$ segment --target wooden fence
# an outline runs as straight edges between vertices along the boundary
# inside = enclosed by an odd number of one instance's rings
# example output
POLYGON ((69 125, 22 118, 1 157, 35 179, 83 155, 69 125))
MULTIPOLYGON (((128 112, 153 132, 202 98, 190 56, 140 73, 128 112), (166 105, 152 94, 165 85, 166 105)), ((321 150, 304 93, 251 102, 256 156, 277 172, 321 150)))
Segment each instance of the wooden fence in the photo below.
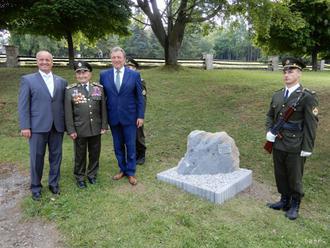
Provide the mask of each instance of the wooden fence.
MULTIPOLYGON (((213 59, 213 69, 247 69, 262 70, 266 70, 270 69, 271 65, 267 62, 251 62, 237 61, 221 60, 213 59)), ((157 59, 141 58, 136 60, 142 68, 154 67, 161 66, 165 64, 165 59, 157 59)), ((204 60, 200 59, 179 59, 177 64, 184 66, 194 68, 205 68, 204 60)), ((77 58, 74 60, 79 60, 86 61, 94 66, 104 67, 109 66, 111 62, 110 58, 77 58)), ((36 66, 36 60, 34 57, 22 56, 18 56, 18 66, 36 66)), ((68 66, 68 58, 58 58, 54 57, 53 61, 55 66, 68 66)), ((0 55, 0 64, 6 63, 6 55, 0 55)), ((330 70, 330 64, 325 64, 324 70, 330 70)), ((279 65, 279 69, 282 69, 282 65, 279 65)), ((307 66, 307 69, 311 69, 311 66, 307 66)))

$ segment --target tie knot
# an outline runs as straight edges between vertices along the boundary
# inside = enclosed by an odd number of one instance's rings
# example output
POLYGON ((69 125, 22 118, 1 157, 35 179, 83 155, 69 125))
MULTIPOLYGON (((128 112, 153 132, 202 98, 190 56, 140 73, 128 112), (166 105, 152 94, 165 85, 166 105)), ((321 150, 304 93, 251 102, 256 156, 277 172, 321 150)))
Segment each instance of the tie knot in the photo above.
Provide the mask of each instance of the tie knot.
POLYGON ((117 74, 120 74, 120 70, 118 68, 116 71, 117 74))

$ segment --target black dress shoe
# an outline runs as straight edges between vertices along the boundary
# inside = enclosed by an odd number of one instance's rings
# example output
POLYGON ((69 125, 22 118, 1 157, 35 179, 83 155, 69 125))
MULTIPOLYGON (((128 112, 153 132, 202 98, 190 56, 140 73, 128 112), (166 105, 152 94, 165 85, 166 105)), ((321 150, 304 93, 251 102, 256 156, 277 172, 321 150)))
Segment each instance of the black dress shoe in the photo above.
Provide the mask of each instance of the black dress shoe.
POLYGON ((83 181, 77 181, 77 184, 78 188, 83 189, 87 187, 85 182, 83 181))
POLYGON ((49 185, 49 190, 54 194, 60 194, 60 191, 59 186, 53 186, 49 185))
POLYGON ((39 192, 33 192, 32 195, 32 199, 36 201, 40 201, 41 197, 41 193, 39 192))
POLYGON ((92 184, 96 184, 96 179, 94 178, 88 178, 89 183, 92 184))

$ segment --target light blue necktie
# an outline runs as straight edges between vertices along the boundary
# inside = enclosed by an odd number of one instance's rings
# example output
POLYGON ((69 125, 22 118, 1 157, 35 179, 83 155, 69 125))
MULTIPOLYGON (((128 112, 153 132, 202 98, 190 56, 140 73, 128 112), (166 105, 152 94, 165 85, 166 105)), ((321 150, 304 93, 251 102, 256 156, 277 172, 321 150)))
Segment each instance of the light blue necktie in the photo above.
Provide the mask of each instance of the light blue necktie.
POLYGON ((116 74, 115 83, 117 90, 119 93, 120 87, 120 70, 116 70, 116 74))

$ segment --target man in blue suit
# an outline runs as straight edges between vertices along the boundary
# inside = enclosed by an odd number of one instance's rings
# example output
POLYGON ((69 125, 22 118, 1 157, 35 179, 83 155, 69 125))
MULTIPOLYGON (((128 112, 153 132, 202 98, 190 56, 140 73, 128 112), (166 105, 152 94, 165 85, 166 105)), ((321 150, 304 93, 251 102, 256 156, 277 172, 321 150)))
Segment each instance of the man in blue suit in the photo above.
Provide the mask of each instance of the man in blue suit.
POLYGON ((62 78, 51 73, 53 62, 52 54, 46 51, 39 51, 36 56, 39 72, 26 75, 21 78, 19 97, 18 102, 19 121, 22 136, 29 139, 30 155, 30 166, 31 186, 32 196, 33 200, 40 200, 41 196, 41 182, 43 171, 46 147, 48 144, 50 171, 49 169, 48 183, 50 191, 54 194, 60 194, 59 184, 60 174, 60 168, 62 157, 62 148, 63 134, 65 130, 64 117, 64 95, 67 82, 62 78))
POLYGON ((111 59, 113 68, 100 72, 100 82, 103 86, 107 100, 108 120, 112 132, 115 154, 117 159, 120 172, 113 177, 114 180, 119 180, 127 175, 130 185, 137 185, 137 180, 135 176, 136 166, 136 128, 143 126, 144 116, 144 99, 142 93, 142 89, 141 78, 139 73, 128 68, 124 67, 126 59, 125 51, 121 47, 116 47, 111 50, 111 59))

